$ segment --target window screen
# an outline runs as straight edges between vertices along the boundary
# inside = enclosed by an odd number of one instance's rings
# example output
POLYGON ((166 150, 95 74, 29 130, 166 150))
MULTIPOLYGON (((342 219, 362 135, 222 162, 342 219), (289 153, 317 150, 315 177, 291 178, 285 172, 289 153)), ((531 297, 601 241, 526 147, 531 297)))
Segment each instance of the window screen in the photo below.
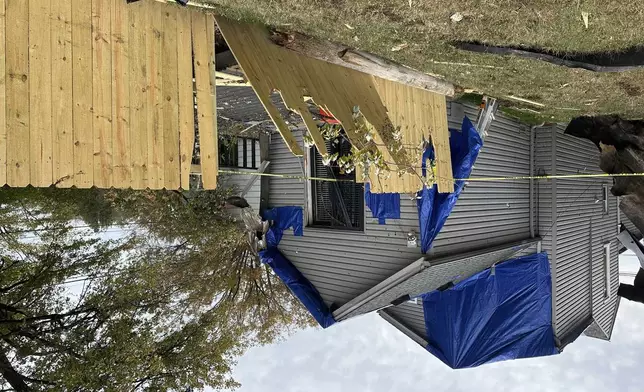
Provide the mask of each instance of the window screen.
MULTIPOLYGON (((341 182, 313 181, 311 185, 313 204, 313 225, 340 229, 357 230, 363 230, 364 212, 364 185, 356 182, 355 171, 349 174, 341 173, 339 168, 333 161, 330 166, 323 165, 321 156, 315 147, 311 149, 311 167, 313 177, 331 178, 341 180, 341 182)), ((336 143, 327 142, 327 148, 330 154, 338 153, 339 157, 349 154, 351 150, 351 145, 342 135, 336 143)))

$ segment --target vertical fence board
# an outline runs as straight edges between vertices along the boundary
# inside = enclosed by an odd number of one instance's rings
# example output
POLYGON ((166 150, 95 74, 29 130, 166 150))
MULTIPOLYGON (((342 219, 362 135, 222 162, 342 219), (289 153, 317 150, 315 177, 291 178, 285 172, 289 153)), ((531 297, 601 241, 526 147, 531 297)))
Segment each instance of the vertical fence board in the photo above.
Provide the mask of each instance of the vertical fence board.
POLYGON ((207 189, 212 189, 216 188, 218 163, 216 130, 214 125, 213 98, 211 91, 210 71, 211 53, 209 47, 211 40, 208 39, 208 29, 207 25, 212 19, 201 13, 192 12, 192 26, 194 57, 195 78, 197 95, 199 138, 203 187, 207 189))
POLYGON ((146 46, 147 18, 143 4, 139 2, 127 5, 130 26, 129 41, 130 93, 130 139, 131 143, 132 183, 132 189, 143 189, 147 188, 148 176, 147 155, 148 151, 147 138, 148 105, 147 98, 149 83, 148 71, 146 61, 146 46))
POLYGON ((178 8, 173 6, 165 6, 163 12, 163 25, 164 31, 162 49, 163 66, 162 77, 163 116, 164 182, 163 186, 167 189, 180 189, 179 134, 178 89, 178 70, 177 27, 177 12, 178 8))
POLYGON ((128 49, 129 42, 128 5, 120 0, 112 0, 111 28, 112 72, 112 104, 113 168, 113 187, 124 189, 131 187, 131 173, 132 169, 130 147, 130 95, 129 87, 130 83, 128 49))
POLYGON ((93 160, 94 174, 94 185, 100 188, 109 188, 112 184, 112 106, 111 101, 112 97, 111 42, 111 0, 92 0, 92 31, 93 45, 92 49, 93 69, 93 114, 94 156, 93 160))
POLYGON ((52 10, 51 38, 52 46, 52 85, 51 89, 52 97, 52 130, 53 148, 52 152, 53 168, 53 183, 59 187, 69 187, 73 184, 74 162, 73 110, 72 79, 72 0, 56 0, 51 2, 52 10))
POLYGON ((33 186, 46 187, 52 184, 52 104, 51 89, 52 83, 51 66, 52 62, 51 39, 51 0, 29 0, 29 58, 30 134, 30 182, 33 186))
POLYGON ((5 0, 0 0, 0 186, 4 185, 7 180, 7 153, 6 106, 6 74, 5 61, 6 57, 5 34, 5 28, 6 24, 5 19, 5 0))
POLYGON ((72 79, 73 113, 74 157, 74 186, 81 188, 89 188, 94 184, 93 155, 94 150, 92 105, 93 95, 93 76, 92 67, 93 63, 92 46, 92 1, 82 0, 72 0, 72 36, 73 70, 72 79))
POLYGON ((148 101, 148 124, 147 128, 148 148, 148 186, 152 189, 159 189, 163 187, 163 139, 162 86, 162 44, 163 20, 161 7, 158 6, 147 9, 148 19, 147 39, 146 46, 147 52, 146 56, 148 65, 147 69, 149 73, 149 84, 147 97, 148 101))
POLYGON ((191 21, 190 12, 178 12, 178 19, 177 37, 178 51, 178 85, 179 127, 180 133, 179 137, 181 182, 181 188, 185 189, 189 189, 190 172, 192 160, 195 134, 194 125, 194 107, 193 84, 192 53, 191 21))
POLYGON ((28 9, 28 0, 11 0, 6 3, 6 89, 7 143, 12 148, 7 148, 7 182, 10 186, 23 187, 29 185, 29 122, 30 118, 29 111, 29 53, 28 49, 29 43, 28 36, 29 32, 28 9))

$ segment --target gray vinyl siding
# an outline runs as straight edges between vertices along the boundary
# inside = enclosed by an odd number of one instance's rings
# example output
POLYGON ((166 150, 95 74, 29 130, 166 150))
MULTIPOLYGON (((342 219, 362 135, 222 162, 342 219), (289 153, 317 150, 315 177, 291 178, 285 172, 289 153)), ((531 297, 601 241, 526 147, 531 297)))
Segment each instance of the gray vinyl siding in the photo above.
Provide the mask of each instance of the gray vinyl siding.
MULTIPOLYGON (((608 193, 608 213, 604 212, 604 187, 610 189, 613 181, 609 178, 558 180, 557 224, 558 228, 557 246, 558 250, 557 261, 558 276, 557 281, 558 302, 557 307, 557 317, 562 319, 561 328, 563 333, 588 314, 580 311, 589 302, 593 318, 607 334, 613 324, 617 288, 619 283, 618 268, 618 242, 616 238, 617 206, 617 198, 608 193), (605 243, 610 243, 610 272, 611 281, 608 300, 603 297, 606 279, 604 256, 604 247, 605 243), (588 273, 591 278, 591 284, 586 286, 583 279, 588 279, 588 273), (563 321, 564 316, 567 322, 563 321)), ((595 145, 590 141, 563 134, 564 127, 557 128, 557 166, 558 174, 601 173, 599 166, 599 152, 595 145)))
MULTIPOLYGON (((270 164, 267 171, 271 173, 299 176, 304 176, 303 167, 303 157, 297 157, 292 154, 283 140, 279 133, 273 133, 270 137, 269 158, 270 164)), ((271 207, 288 206, 304 206, 305 200, 305 181, 300 179, 270 177, 269 185, 269 204, 271 207)), ((301 131, 295 130, 293 134, 300 145, 303 145, 301 131)))
MULTIPOLYGON (((554 278, 557 274, 552 261, 556 258, 556 248, 554 245, 554 238, 556 238, 557 229, 554 224, 556 217, 556 210, 555 206, 556 198, 556 180, 540 180, 535 182, 536 201, 538 234, 542 239, 542 248, 548 255, 551 265, 551 272, 554 278)), ((537 128, 535 131, 535 170, 534 175, 541 176, 555 173, 554 153, 555 149, 556 136, 550 128, 546 129, 537 128)))
MULTIPOLYGON (((439 234, 429 255, 443 255, 458 250, 462 252, 473 249, 478 249, 529 238, 530 233, 529 220, 529 182, 524 180, 498 182, 468 182, 445 225, 439 234)), ((482 148, 472 171, 471 177, 529 176, 530 132, 528 127, 502 115, 498 114, 489 129, 482 148)), ((450 116, 448 125, 453 129, 460 129, 463 118, 450 116)), ((465 104, 464 112, 473 121, 477 115, 477 108, 465 104)), ((455 113, 463 111, 454 109, 455 113)))
MULTIPOLYGON (((415 197, 401 194, 401 219, 387 221, 387 225, 380 225, 365 206, 365 230, 360 232, 305 227, 303 237, 295 237, 286 232, 279 248, 315 286, 328 304, 334 303, 340 306, 359 295, 421 257, 420 248, 407 248, 407 232, 419 232, 418 216, 415 197)), ((460 253, 529 238, 529 186, 526 180, 509 183, 472 182, 467 185, 444 227, 434 242, 434 247, 428 254, 429 258, 439 257, 456 252, 460 253)), ((493 123, 471 176, 529 175, 529 128, 499 114, 493 123)), ((282 179, 270 177, 269 206, 306 205, 306 183, 296 179, 282 179)), ((273 134, 270 149, 271 173, 302 175, 304 162, 291 154, 278 134, 273 134)), ((450 127, 460 129, 462 118, 448 116, 450 127)), ((476 107, 465 106, 464 111, 472 120, 476 117, 476 107)), ((296 132, 296 136, 301 143, 301 134, 296 132)))
MULTIPOLYGON (((592 316, 605 332, 612 328, 618 279, 616 230, 617 214, 617 199, 609 194, 608 214, 604 214, 603 185, 611 186, 611 179, 587 179, 561 179, 540 181, 538 187, 539 223, 539 235, 544 238, 543 249, 549 253, 553 277, 554 327, 556 336, 561 340, 592 316), (605 280, 603 246, 607 242, 611 242, 611 294, 608 300, 604 299, 605 280), (556 201, 556 208, 552 209, 552 201, 556 201)), ((599 173, 597 148, 591 142, 563 134, 563 126, 538 129, 536 158, 538 174, 586 174, 599 173)))
POLYGON ((394 307, 387 308, 387 312, 391 314, 399 321, 409 328, 424 339, 427 340, 427 335, 425 327, 424 315, 422 303, 419 298, 417 305, 416 303, 408 302, 402 304, 394 307))

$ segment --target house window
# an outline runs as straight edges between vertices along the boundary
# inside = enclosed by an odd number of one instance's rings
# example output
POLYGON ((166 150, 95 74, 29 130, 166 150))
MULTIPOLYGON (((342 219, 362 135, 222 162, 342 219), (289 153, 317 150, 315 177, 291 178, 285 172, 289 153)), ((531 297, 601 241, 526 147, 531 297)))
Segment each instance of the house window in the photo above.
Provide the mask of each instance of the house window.
POLYGON ((608 193, 608 185, 604 184, 603 187, 603 200, 604 214, 608 214, 608 207, 609 209, 608 202, 608 198, 609 200, 608 193))
MULTIPOLYGON (((341 180, 340 182, 316 181, 311 181, 312 205, 312 225, 337 229, 356 230, 364 230, 364 184, 356 183, 355 170, 351 173, 342 173, 337 165, 332 162, 329 166, 325 166, 317 149, 313 147, 311 151, 311 172, 313 177, 327 178, 341 180)), ((340 157, 349 154, 351 150, 351 143, 342 135, 334 142, 327 142, 327 147, 329 154, 337 153, 340 157)))
POLYGON ((611 262, 610 247, 610 243, 606 243, 604 246, 604 268, 605 276, 604 299, 608 299, 610 295, 611 271, 610 266, 611 262))
POLYGON ((258 169, 259 158, 257 155, 259 152, 259 140, 257 139, 246 138, 227 136, 223 136, 219 138, 219 163, 221 167, 230 167, 250 169, 258 169))

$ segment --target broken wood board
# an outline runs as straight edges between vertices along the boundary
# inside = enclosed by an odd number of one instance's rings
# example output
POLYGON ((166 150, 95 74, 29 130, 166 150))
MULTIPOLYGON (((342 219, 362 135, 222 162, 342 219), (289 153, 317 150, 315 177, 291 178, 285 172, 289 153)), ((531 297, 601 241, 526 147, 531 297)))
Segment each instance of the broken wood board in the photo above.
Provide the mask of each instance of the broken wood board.
MULTIPOLYGON (((287 107, 301 116, 316 147, 322 156, 328 153, 326 145, 304 99, 309 97, 341 123, 348 138, 354 147, 360 150, 374 145, 366 139, 367 129, 373 129, 373 139, 388 165, 389 173, 376 174, 373 168, 366 174, 372 186, 372 192, 414 193, 422 188, 427 179, 421 177, 422 142, 429 139, 433 142, 436 156, 438 192, 453 192, 453 185, 445 96, 376 77, 365 73, 309 57, 273 44, 267 29, 261 26, 239 23, 217 16, 217 23, 229 46, 258 96, 292 153, 301 157, 304 152, 270 99, 270 94, 276 90, 280 93, 287 107), (369 127, 358 126, 354 114, 357 106, 369 127), (401 136, 402 150, 395 149, 394 136, 398 132, 401 136)), ((357 171, 356 178, 360 181, 363 173, 357 171)))
POLYGON ((50 186, 88 188, 94 186, 102 188, 167 189, 188 188, 195 133, 194 125, 195 111, 193 96, 193 41, 202 45, 197 84, 204 92, 198 96, 196 109, 199 117, 202 162, 206 189, 216 188, 218 157, 213 109, 215 80, 210 71, 213 56, 207 46, 214 46, 214 18, 201 12, 151 0, 142 0, 129 4, 122 0, 0 0, 0 35, 7 36, 0 41, 0 77, 7 83, 0 83, 0 185, 45 187, 50 186), (200 17, 200 25, 195 29, 191 21, 200 17))

